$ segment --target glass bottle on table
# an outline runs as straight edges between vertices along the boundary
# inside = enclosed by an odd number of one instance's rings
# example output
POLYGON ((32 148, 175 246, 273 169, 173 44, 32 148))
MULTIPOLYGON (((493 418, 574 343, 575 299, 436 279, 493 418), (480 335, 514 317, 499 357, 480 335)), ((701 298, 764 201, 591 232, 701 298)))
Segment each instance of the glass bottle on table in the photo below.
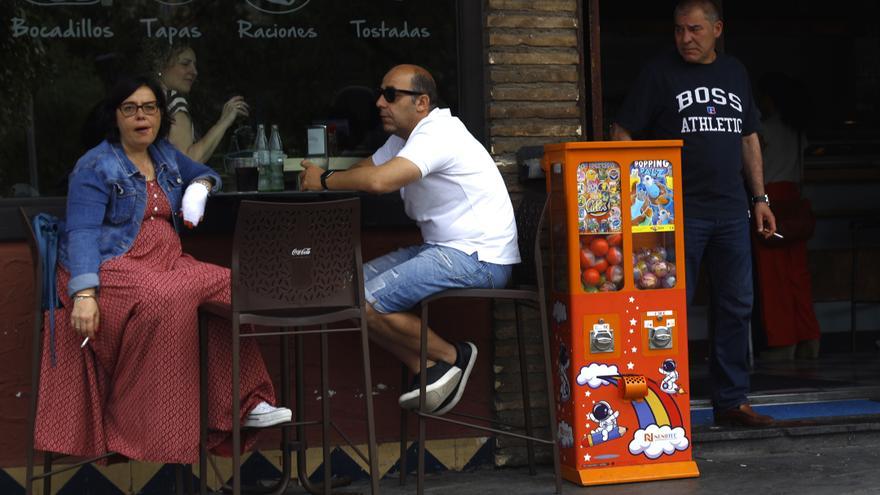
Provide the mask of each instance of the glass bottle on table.
POLYGON ((254 160, 258 169, 258 191, 271 191, 271 179, 270 158, 268 142, 265 131, 265 126, 261 123, 258 127, 256 138, 254 144, 254 160))
POLYGON ((284 153, 282 143, 278 126, 273 124, 271 128, 271 133, 269 141, 270 176, 269 185, 270 190, 275 191, 280 191, 284 190, 283 175, 284 153))

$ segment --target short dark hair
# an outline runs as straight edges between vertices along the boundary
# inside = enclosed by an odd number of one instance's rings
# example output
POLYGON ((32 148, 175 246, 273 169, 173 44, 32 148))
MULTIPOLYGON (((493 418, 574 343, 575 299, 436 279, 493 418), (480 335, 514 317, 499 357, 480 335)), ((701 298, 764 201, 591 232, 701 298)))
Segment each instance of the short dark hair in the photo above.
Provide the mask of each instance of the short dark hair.
POLYGON ((121 139, 116 121, 116 111, 120 104, 140 87, 147 87, 154 93, 160 113, 160 126, 157 136, 157 140, 167 137, 171 126, 171 119, 166 110, 166 97, 159 83, 151 77, 144 75, 140 76, 125 76, 120 78, 105 98, 103 104, 101 112, 101 126, 104 130, 105 138, 110 142, 116 143, 121 139))
POLYGON ((722 11, 720 5, 714 0, 681 0, 678 1, 674 10, 674 17, 684 14, 697 7, 701 9, 710 23, 714 23, 717 21, 722 20, 722 11))
MULTIPOLYGON (((429 97, 429 106, 432 110, 437 107, 438 94, 436 84, 433 78, 429 74, 418 71, 412 75, 411 81, 412 91, 424 94, 429 97)), ((418 95, 411 95, 414 103, 418 97, 418 95)))

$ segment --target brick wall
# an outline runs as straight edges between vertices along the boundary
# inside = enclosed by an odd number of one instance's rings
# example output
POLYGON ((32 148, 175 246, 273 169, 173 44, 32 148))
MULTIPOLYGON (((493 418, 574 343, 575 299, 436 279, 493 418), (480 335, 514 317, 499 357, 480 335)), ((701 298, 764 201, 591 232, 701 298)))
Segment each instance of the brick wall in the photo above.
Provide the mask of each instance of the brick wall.
POLYGON ((525 145, 542 145, 549 142, 577 140, 583 133, 582 57, 579 53, 580 2, 576 0, 489 0, 486 21, 487 41, 488 109, 490 152, 505 166, 514 163, 516 150, 525 145))
MULTIPOLYGON (((488 0, 486 9, 488 114, 490 152, 499 164, 515 203, 521 189, 516 180, 516 153, 521 147, 584 139, 584 98, 581 0, 488 0)), ((494 310, 495 322, 494 370, 495 374, 495 415, 502 423, 523 424, 522 390, 512 303, 496 303, 494 310)), ((540 335, 536 311, 527 308, 523 310, 527 361, 527 374, 532 400, 531 408, 534 424, 542 435, 547 435, 546 392, 540 335)), ((498 437, 495 458, 496 465, 521 465, 527 460, 523 441, 498 437)), ((550 462, 549 450, 538 448, 538 461, 550 462)))

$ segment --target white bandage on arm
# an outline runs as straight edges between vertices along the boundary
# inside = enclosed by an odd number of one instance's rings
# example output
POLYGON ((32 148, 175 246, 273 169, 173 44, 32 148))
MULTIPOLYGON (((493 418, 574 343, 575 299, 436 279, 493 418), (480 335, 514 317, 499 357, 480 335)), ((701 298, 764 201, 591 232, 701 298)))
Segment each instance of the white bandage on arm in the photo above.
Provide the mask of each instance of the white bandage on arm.
POLYGON ((196 226, 203 217, 209 190, 207 186, 200 182, 192 182, 186 189, 182 199, 182 206, 183 220, 192 224, 192 226, 196 226))

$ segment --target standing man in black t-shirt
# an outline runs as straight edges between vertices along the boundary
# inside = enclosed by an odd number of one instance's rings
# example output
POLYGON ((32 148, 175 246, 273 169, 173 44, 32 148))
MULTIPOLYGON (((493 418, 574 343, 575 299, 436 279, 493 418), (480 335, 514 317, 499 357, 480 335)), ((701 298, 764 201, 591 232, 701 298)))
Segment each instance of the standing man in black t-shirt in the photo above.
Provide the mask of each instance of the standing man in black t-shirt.
POLYGON ((769 238, 777 228, 763 185, 762 161, 758 135, 760 116, 753 98, 747 73, 739 61, 714 51, 723 27, 718 6, 710 0, 684 0, 679 2, 674 11, 676 53, 671 51, 656 58, 645 67, 612 126, 612 139, 629 140, 634 132, 658 139, 684 139, 682 159, 687 299, 690 305, 696 287, 701 263, 705 258, 710 279, 713 339, 711 371, 714 388, 712 399, 716 424, 752 426, 765 426, 774 422, 771 417, 759 414, 749 406, 746 394, 749 390, 748 339, 753 299, 753 291, 749 225, 750 208, 758 234, 769 238))

